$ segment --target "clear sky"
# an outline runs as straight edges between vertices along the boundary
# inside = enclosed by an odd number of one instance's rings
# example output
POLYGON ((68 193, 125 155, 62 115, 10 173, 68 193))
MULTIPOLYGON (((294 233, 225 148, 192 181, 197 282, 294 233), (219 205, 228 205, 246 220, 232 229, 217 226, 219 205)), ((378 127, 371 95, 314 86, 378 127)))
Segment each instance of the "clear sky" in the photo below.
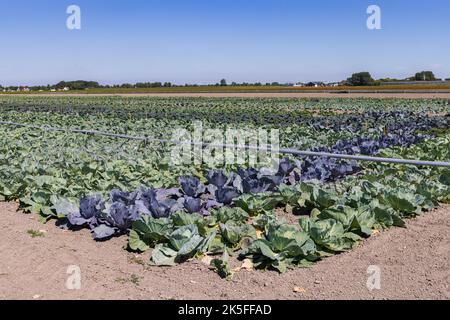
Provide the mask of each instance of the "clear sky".
POLYGON ((324 81, 342 80, 357 71, 370 71, 375 78, 391 76, 401 78, 413 75, 416 71, 431 70, 439 77, 450 78, 450 0, 255 0, 187 0, 0 0, 0 84, 7 85, 56 83, 61 80, 94 80, 105 84, 144 81, 170 81, 181 84, 218 82, 222 77, 230 81, 262 82, 324 81), (372 4, 380 5, 382 12, 382 30, 367 30, 367 7, 372 4), (76 3, 81 9, 81 30, 66 29, 67 7, 76 3))

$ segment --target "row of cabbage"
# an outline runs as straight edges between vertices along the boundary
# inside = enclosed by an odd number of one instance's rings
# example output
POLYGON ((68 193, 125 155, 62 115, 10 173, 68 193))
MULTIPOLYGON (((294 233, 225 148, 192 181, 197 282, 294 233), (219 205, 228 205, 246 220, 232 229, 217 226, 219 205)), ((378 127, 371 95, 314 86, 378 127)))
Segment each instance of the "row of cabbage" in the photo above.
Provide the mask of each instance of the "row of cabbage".
MULTIPOLYGON (((404 226, 404 218, 413 217, 438 206, 441 202, 450 203, 450 170, 441 168, 430 169, 395 165, 369 165, 359 177, 351 176, 325 186, 316 180, 308 181, 296 181, 295 167, 289 160, 284 160, 276 177, 281 177, 281 182, 259 176, 257 171, 248 169, 227 177, 222 171, 210 171, 206 187, 195 177, 180 178, 180 188, 160 190, 141 188, 133 192, 112 191, 107 202, 98 195, 82 198, 79 206, 66 201, 59 202, 55 207, 61 218, 60 225, 72 229, 89 226, 93 230, 94 239, 104 239, 116 235, 129 234, 129 250, 141 252, 153 248, 150 264, 161 266, 171 266, 194 257, 198 258, 211 257, 211 263, 221 276, 231 278, 233 271, 228 262, 230 255, 249 260, 255 268, 269 268, 283 272, 294 266, 306 266, 321 258, 353 248, 361 239, 371 236, 374 231, 394 226, 404 226), (290 224, 277 216, 276 209, 299 216, 298 224, 290 224), (258 187, 266 185, 264 190, 252 189, 254 180, 259 180, 258 187), (238 192, 239 186, 243 188, 243 193, 238 192)), ((430 140, 415 147, 385 150, 390 154, 407 158, 419 155, 425 159, 450 160, 450 138, 446 137, 430 140)))
MULTIPOLYGON (((449 170, 358 163, 326 158, 286 158, 281 161, 278 172, 269 174, 262 168, 227 166, 222 170, 212 170, 206 166, 173 166, 166 152, 168 145, 147 145, 130 141, 119 142, 111 138, 58 133, 2 126, 0 130, 0 200, 18 200, 25 211, 40 214, 44 222, 55 217, 60 227, 75 230, 86 227, 90 228, 95 239, 103 241, 114 236, 129 235, 129 249, 142 252, 152 248, 151 263, 157 265, 172 265, 194 257, 211 257, 213 267, 224 277, 231 277, 232 271, 228 264, 229 255, 249 260, 258 268, 274 268, 282 272, 296 265, 307 265, 327 255, 347 250, 376 230, 392 226, 402 226, 404 217, 410 217, 449 201, 449 170), (297 218, 299 223, 290 224, 280 220, 278 213, 287 212, 297 218)), ((232 99, 221 102, 213 99, 167 99, 59 98, 55 99, 17 98, 17 100, 0 100, 0 120, 68 128, 82 128, 121 133, 166 137, 174 126, 190 128, 192 118, 203 120, 207 127, 224 128, 222 123, 257 128, 280 128, 282 146, 338 153, 375 155, 449 161, 449 119, 447 101, 410 102, 412 111, 391 111, 406 102, 368 100, 364 108, 361 101, 343 101, 232 99), (316 105, 322 110, 330 110, 329 114, 313 114, 308 106, 316 105), (163 106, 177 106, 176 111, 163 106)))
MULTIPOLYGON (((181 166, 171 165, 170 155, 168 146, 164 145, 154 148, 139 143, 127 141, 118 141, 110 138, 47 132, 25 128, 5 127, 1 126, 0 181, 0 197, 6 200, 20 199, 23 205, 46 218, 54 217, 55 213, 51 209, 57 196, 63 196, 72 200, 78 199, 84 195, 97 192, 107 195, 112 189, 133 190, 143 185, 159 188, 168 188, 177 186, 179 177, 189 175, 197 176, 205 182, 205 174, 209 167, 181 166)), ((427 138, 429 134, 420 134, 418 130, 426 131, 432 128, 449 128, 448 117, 425 117, 423 121, 405 116, 406 120, 393 123, 390 127, 391 133, 378 134, 372 137, 358 131, 354 133, 348 130, 349 138, 341 140, 330 146, 316 146, 310 144, 310 150, 352 154, 376 154, 379 149, 398 145, 405 147, 427 138)), ((354 162, 320 158, 308 158, 304 159, 294 159, 296 168, 301 171, 304 180, 318 180, 324 182, 332 181, 360 171, 359 165, 354 162)), ((78 126, 88 125, 93 122, 101 122, 101 119, 77 118, 78 126)), ((57 123, 60 119, 58 114, 46 114, 46 124, 57 123)), ((322 133, 325 140, 338 133, 334 129, 322 133)), ((230 172, 237 172, 239 168, 235 166, 229 166, 225 169, 230 172)), ((149 126, 153 132, 157 132, 159 127, 149 126)), ((37 116, 31 113, 27 115, 30 119, 37 116)), ((304 141, 300 135, 294 141, 304 141)), ((252 189, 264 190, 264 185, 252 189)), ((23 118, 23 114, 16 114, 17 119, 23 118)))
POLYGON ((22 112, 54 112, 66 114, 100 115, 112 115, 123 118, 134 117, 155 117, 166 118, 172 116, 186 116, 190 118, 201 114, 201 118, 223 113, 227 116, 241 117, 249 119, 254 119, 259 122, 273 118, 284 117, 283 120, 297 119, 299 115, 311 113, 323 115, 337 113, 362 113, 374 111, 397 112, 411 112, 444 113, 448 112, 450 99, 383 99, 355 98, 351 99, 305 98, 222 98, 166 97, 94 97, 75 97, 59 96, 47 97, 25 96, 0 96, 0 109, 22 112), (256 116, 264 117, 259 121, 256 116))

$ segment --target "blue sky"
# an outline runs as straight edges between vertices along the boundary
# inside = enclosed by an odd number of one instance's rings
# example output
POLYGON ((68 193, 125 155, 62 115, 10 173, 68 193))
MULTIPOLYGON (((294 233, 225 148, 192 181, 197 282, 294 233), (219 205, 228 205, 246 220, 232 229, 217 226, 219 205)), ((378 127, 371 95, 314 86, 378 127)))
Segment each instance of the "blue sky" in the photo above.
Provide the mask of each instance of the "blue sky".
POLYGON ((446 0, 272 0, 79 0, 0 0, 0 84, 6 85, 55 83, 61 80, 83 79, 109 83, 148 81, 170 81, 181 84, 218 82, 222 77, 230 81, 273 81, 288 82, 314 80, 332 81, 347 78, 352 72, 368 70, 376 77, 406 77, 422 70, 433 70, 438 77, 450 78, 450 1, 446 0), (382 30, 368 30, 366 26, 366 9, 371 4, 380 5, 382 12, 382 30), (82 14, 82 30, 70 30, 66 29, 67 7, 72 4, 80 6, 82 14))

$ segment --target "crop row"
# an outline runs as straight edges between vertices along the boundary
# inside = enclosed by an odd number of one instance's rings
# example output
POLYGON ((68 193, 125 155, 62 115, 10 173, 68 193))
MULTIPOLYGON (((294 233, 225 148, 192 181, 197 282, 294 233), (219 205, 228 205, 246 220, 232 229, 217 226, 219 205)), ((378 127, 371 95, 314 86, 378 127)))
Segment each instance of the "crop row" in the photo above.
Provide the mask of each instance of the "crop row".
MULTIPOLYGON (((257 268, 274 268, 281 272, 296 265, 307 265, 325 256, 352 248, 361 239, 370 236, 374 230, 403 225, 403 218, 414 216, 449 201, 449 169, 363 163, 314 157, 292 157, 281 160, 277 173, 268 173, 262 168, 235 165, 213 168, 208 165, 174 165, 170 158, 170 145, 163 143, 145 143, 101 137, 0 126, 0 200, 19 200, 22 210, 41 215, 43 222, 55 218, 60 227, 76 230, 85 226, 92 230, 94 238, 101 240, 120 235, 129 235, 129 250, 142 252, 152 248, 151 263, 157 265, 172 265, 194 257, 209 257, 214 268, 224 277, 231 276, 229 256, 247 259, 257 268), (288 223, 279 217, 281 212, 291 214, 299 223, 288 223)), ((280 146, 335 153, 377 155, 388 157, 449 161, 450 139, 449 135, 450 121, 448 101, 371 100, 257 99, 224 99, 74 98, 44 98, 0 97, 0 120, 64 128, 88 129, 169 139, 174 128, 192 129, 192 119, 202 120, 204 127, 224 130, 228 127, 255 129, 280 129, 280 146)))

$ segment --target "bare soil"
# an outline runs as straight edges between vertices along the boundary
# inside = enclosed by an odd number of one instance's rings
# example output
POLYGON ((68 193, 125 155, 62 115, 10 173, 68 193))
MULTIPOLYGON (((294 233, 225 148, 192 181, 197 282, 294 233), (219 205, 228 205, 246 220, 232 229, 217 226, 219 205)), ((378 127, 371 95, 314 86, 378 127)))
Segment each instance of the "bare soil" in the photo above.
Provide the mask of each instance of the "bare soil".
POLYGON ((150 254, 138 255, 130 253, 121 248, 126 244, 126 236, 102 243, 94 242, 86 229, 78 232, 60 230, 53 223, 41 224, 35 215, 26 215, 18 211, 16 203, 0 203, 0 299, 237 299, 241 300, 250 299, 450 299, 450 206, 447 205, 409 221, 406 229, 396 228, 381 233, 363 242, 352 251, 325 259, 310 268, 293 270, 281 275, 271 271, 242 270, 236 273, 232 281, 221 280, 205 263, 195 260, 170 268, 161 268, 144 266, 150 254), (80 266, 81 274, 81 290, 66 289, 67 272, 70 265, 80 266), (379 266, 381 273, 380 289, 368 290, 366 284, 369 276, 368 267, 372 265, 379 266), (41 236, 32 237, 30 230, 41 231, 41 236))

